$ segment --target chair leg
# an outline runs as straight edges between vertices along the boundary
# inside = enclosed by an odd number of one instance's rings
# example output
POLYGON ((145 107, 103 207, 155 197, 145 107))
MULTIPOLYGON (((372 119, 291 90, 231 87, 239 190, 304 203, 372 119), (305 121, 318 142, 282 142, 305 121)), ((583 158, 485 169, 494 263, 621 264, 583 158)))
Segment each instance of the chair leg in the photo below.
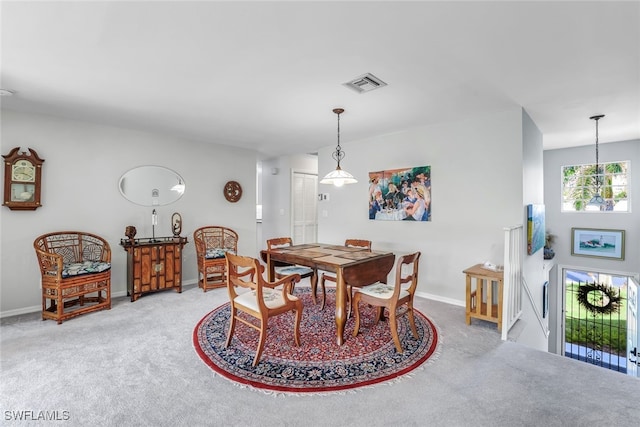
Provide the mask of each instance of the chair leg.
POLYGON ((230 321, 227 339, 225 344, 225 348, 226 348, 230 345, 234 331, 235 327, 236 317, 236 310, 232 306, 231 311, 230 321))
POLYGON ((259 341, 258 345, 252 366, 254 366, 255 367, 258 363, 262 354, 266 337, 267 323, 267 319, 261 319, 261 323, 259 341))
POLYGON ((397 323, 396 318, 395 307, 389 308, 389 325, 391 333, 396 349, 399 354, 403 354, 403 349, 400 342, 397 330, 397 323))

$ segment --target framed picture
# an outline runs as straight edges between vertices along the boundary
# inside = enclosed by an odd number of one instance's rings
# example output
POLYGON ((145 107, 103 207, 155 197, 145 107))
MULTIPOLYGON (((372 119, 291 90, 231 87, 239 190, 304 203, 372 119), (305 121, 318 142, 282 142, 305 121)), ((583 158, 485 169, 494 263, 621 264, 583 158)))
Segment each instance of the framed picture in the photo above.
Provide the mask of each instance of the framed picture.
POLYGON ((545 206, 541 204, 531 204, 527 206, 527 251, 528 255, 532 255, 544 246, 545 242, 545 206))
POLYGON ((369 192, 368 196, 369 220, 401 221, 431 221, 432 202, 431 197, 431 169, 429 165, 369 172, 369 192))
POLYGON ((571 255, 605 258, 620 260, 624 260, 625 230, 600 229, 582 228, 572 228, 571 255))

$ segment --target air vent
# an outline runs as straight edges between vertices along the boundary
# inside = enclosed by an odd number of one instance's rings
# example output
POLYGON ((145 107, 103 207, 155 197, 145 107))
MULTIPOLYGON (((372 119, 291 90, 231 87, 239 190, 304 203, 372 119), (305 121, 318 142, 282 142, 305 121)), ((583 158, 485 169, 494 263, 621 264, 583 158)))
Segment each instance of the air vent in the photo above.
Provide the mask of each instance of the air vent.
POLYGON ((358 93, 362 93, 366 92, 386 86, 387 84, 378 78, 371 74, 367 73, 352 80, 342 85, 352 89, 358 93))

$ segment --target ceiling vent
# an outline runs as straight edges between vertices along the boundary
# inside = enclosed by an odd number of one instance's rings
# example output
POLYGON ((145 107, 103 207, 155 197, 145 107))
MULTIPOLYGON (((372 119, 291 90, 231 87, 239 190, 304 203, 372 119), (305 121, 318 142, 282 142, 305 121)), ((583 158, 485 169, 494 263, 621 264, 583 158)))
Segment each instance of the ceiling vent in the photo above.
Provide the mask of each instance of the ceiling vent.
POLYGON ((387 84, 378 78, 371 74, 367 73, 352 80, 343 84, 345 86, 352 89, 358 93, 362 93, 366 92, 386 86, 387 84))

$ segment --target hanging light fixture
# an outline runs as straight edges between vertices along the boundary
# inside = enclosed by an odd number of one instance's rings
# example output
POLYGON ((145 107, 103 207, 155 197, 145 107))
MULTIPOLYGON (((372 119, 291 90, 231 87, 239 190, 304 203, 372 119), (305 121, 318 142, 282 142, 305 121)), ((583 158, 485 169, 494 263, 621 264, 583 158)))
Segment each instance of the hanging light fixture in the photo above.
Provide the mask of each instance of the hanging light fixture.
POLYGON ((587 204, 587 208, 590 208, 594 210, 600 210, 606 203, 600 193, 601 179, 600 167, 599 162, 598 129, 598 121, 605 116, 603 115, 596 115, 589 118, 596 121, 596 139, 595 143, 596 153, 596 179, 595 177, 596 185, 596 190, 595 194, 587 204))
POLYGON ((337 187, 340 187, 345 184, 357 183, 357 180, 349 173, 341 169, 340 165, 340 161, 344 158, 345 154, 340 145, 340 116, 345 110, 341 108, 337 108, 332 110, 338 116, 337 137, 337 145, 336 149, 332 154, 333 159, 337 161, 337 166, 335 170, 327 174, 320 182, 322 184, 332 184, 337 187))

